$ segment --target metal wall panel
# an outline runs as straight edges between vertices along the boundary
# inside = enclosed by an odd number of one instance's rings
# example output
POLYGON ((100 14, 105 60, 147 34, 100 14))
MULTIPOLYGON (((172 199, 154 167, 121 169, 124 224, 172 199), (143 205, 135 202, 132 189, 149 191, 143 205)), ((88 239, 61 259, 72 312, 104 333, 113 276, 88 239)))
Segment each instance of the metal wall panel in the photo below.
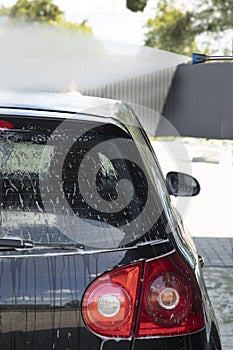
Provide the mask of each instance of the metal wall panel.
POLYGON ((172 81, 176 69, 175 65, 159 71, 152 72, 149 74, 143 75, 117 82, 96 87, 82 90, 82 93, 89 95, 97 96, 107 98, 121 100, 132 105, 142 124, 145 129, 149 134, 154 135, 156 134, 158 122, 172 81))
MULTIPOLYGON (((178 67, 171 85, 162 113, 174 126, 181 136, 186 136, 210 138, 221 139, 233 139, 233 63, 218 63, 200 64, 194 66, 190 64, 183 64, 178 67)), ((158 132, 159 135, 170 135, 170 130, 166 127, 160 125, 158 132)))

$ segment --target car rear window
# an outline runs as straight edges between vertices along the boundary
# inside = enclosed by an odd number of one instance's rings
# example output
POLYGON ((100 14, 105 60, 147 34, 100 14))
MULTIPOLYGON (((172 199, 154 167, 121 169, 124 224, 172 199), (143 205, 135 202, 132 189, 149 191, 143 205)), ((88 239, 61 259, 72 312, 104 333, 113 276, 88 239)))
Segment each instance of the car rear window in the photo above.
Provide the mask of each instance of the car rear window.
POLYGON ((18 237, 32 240, 35 244, 46 245, 72 245, 76 244, 91 248, 116 248, 134 244, 142 239, 159 239, 163 234, 162 206, 159 193, 156 186, 152 185, 142 158, 134 141, 124 129, 116 124, 98 122, 80 119, 64 120, 55 119, 3 116, 2 121, 12 124, 9 129, 5 123, 0 130, 0 155, 1 171, 0 175, 1 237, 18 237), (150 207, 150 216, 155 217, 154 222, 146 223, 148 216, 144 209, 149 197, 153 197, 153 207, 150 207))

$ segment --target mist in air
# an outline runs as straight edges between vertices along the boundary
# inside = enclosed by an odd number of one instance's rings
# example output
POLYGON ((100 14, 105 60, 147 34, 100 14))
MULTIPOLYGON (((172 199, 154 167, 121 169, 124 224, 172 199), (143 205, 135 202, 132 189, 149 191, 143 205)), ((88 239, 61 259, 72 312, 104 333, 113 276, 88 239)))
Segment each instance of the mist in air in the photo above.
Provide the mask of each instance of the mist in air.
POLYGON ((1 49, 0 62, 0 90, 41 91, 61 92, 68 91, 71 87, 81 91, 85 89, 120 81, 129 78, 145 75, 187 61, 186 57, 177 55, 159 50, 122 43, 109 40, 103 40, 90 35, 77 33, 62 29, 40 25, 33 25, 18 26, 0 25, 0 45, 1 49))

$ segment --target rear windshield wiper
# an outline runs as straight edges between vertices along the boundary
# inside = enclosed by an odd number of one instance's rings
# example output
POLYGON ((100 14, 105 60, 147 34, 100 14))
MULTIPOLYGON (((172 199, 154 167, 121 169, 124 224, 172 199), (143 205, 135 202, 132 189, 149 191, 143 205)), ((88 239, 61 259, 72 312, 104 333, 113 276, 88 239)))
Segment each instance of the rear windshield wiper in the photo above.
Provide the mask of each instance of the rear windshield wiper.
POLYGON ((29 240, 25 240, 17 237, 7 237, 5 238, 0 238, 0 250, 3 249, 10 249, 21 248, 23 249, 32 248, 34 245, 33 241, 29 240))
POLYGON ((84 250, 84 245, 79 243, 51 243, 53 242, 48 243, 36 242, 34 243, 34 247, 42 247, 56 249, 68 249, 66 250, 77 249, 84 250))

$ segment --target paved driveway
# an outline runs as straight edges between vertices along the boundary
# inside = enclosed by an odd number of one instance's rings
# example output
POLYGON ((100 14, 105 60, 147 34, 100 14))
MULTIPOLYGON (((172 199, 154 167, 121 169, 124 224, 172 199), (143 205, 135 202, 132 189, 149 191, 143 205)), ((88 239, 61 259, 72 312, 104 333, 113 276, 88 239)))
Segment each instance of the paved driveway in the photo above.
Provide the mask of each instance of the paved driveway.
POLYGON ((205 278, 208 291, 212 304, 214 308, 220 329, 223 350, 233 350, 233 268, 205 267, 204 272, 205 278))
POLYGON ((179 139, 168 141, 152 141, 152 144, 156 151, 164 174, 169 171, 176 170, 189 173, 197 178, 201 186, 201 191, 199 195, 190 200, 178 198, 173 200, 182 210, 185 221, 193 237, 229 237, 233 238, 233 217, 232 213, 233 203, 233 142, 215 141, 206 141, 187 138, 189 139, 182 139, 182 143, 179 139))
POLYGON ((199 254, 203 256, 205 260, 204 274, 209 295, 217 317, 220 328, 223 350, 233 350, 233 150, 233 143, 221 141, 207 141, 195 139, 183 139, 181 143, 177 138, 177 140, 157 141, 153 141, 152 144, 155 149, 163 171, 165 176, 168 171, 176 170, 189 173, 197 178, 201 186, 201 194, 188 201, 185 199, 173 199, 174 203, 182 212, 185 223, 194 239, 199 254))

